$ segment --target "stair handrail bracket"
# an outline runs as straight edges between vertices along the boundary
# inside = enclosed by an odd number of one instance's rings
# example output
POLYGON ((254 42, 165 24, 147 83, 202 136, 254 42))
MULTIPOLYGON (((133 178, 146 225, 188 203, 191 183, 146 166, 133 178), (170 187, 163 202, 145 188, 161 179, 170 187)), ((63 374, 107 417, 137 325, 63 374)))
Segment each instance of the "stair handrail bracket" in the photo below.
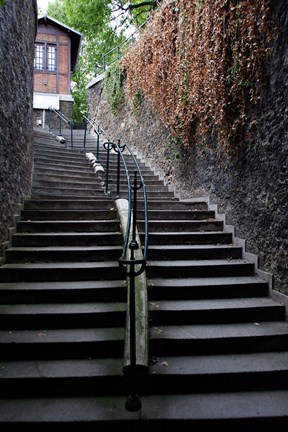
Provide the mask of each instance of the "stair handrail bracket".
POLYGON ((118 211, 123 238, 123 245, 122 254, 118 261, 127 279, 127 312, 125 340, 123 372, 127 379, 130 390, 130 394, 126 402, 125 408, 129 411, 136 411, 141 409, 141 402, 137 391, 141 389, 141 383, 148 371, 149 358, 148 353, 148 303, 146 273, 147 252, 148 248, 148 211, 146 189, 145 183, 138 162, 127 144, 121 145, 119 140, 117 144, 109 142, 106 148, 108 153, 113 149, 117 154, 118 163, 117 166, 117 191, 115 203, 118 211), (137 227, 137 194, 140 189, 143 194, 145 222, 145 226, 144 247, 142 247, 137 227), (128 192, 128 199, 120 198, 120 159, 125 169, 128 192), (135 168, 132 182, 127 164, 123 152, 127 149, 135 164, 135 168), (138 176, 141 178, 138 184, 138 176))
POLYGON ((52 107, 50 107, 48 108, 49 116, 48 123, 49 133, 51 130, 51 113, 53 112, 59 120, 58 131, 60 138, 62 134, 62 122, 66 123, 70 128, 71 134, 71 149, 73 149, 73 132, 74 124, 73 120, 68 118, 64 113, 57 109, 52 107))

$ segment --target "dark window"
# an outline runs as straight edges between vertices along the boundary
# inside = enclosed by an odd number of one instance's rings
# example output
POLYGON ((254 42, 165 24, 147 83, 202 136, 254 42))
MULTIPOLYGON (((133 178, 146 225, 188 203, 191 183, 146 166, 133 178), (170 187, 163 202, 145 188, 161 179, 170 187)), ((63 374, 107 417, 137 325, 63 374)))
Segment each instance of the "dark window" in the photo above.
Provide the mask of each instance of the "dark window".
POLYGON ((55 44, 45 43, 36 43, 35 45, 35 49, 34 68, 39 71, 54 72, 57 70, 57 47, 55 44))

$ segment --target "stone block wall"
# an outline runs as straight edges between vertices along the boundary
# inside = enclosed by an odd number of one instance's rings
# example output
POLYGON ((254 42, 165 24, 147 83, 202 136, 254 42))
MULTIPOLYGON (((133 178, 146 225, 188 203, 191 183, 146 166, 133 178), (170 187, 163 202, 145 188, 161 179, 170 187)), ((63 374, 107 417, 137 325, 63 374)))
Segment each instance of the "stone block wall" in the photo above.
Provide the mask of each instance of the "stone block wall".
POLYGON ((37 22, 37 6, 34 0, 6 0, 0 9, 0 133, 0 244, 8 240, 8 230, 13 224, 13 217, 18 206, 22 201, 24 196, 29 194, 31 186, 33 128, 32 124, 33 84, 34 42, 37 22))
POLYGON ((267 63, 268 85, 263 92, 258 115, 258 127, 254 139, 244 145, 237 159, 231 160, 222 153, 212 136, 209 144, 199 148, 191 146, 189 158, 178 141, 171 137, 168 129, 161 121, 148 100, 143 100, 136 113, 129 101, 126 97, 117 115, 113 115, 103 89, 103 81, 89 88, 88 97, 91 118, 95 119, 108 134, 111 139, 125 141, 147 162, 159 172, 161 176, 182 198, 201 197, 208 197, 211 204, 217 204, 220 213, 226 214, 226 222, 234 226, 236 236, 246 240, 246 250, 259 256, 259 268, 274 275, 274 289, 288 295, 288 80, 288 42, 287 38, 288 18, 288 8, 286 0, 271 0, 275 21, 278 25, 279 31, 277 39, 274 43, 269 62, 267 63))

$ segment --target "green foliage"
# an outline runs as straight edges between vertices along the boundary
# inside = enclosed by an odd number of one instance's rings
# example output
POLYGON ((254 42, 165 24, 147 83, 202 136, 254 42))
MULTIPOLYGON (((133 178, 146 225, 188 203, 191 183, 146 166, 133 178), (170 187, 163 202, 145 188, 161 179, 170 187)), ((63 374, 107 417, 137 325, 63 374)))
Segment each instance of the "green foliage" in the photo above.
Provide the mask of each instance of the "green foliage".
MULTIPOLYGON (((125 39, 124 32, 131 23, 135 25, 141 24, 147 19, 147 13, 155 8, 161 1, 151 0, 146 1, 136 0, 128 2, 124 0, 55 0, 48 5, 47 14, 68 26, 78 31, 82 34, 82 46, 76 73, 72 75, 72 93, 75 101, 73 115, 77 122, 82 111, 87 112, 86 89, 86 85, 95 73, 99 73, 103 64, 103 59, 105 55, 106 65, 117 59, 117 51, 110 51, 119 45, 125 39)), ((114 108, 118 104, 120 92, 117 84, 111 94, 114 108)), ((114 75, 113 68, 112 75, 114 75)))
POLYGON ((120 70, 118 62, 111 65, 106 74, 104 85, 106 96, 111 106, 112 114, 116 114, 124 98, 122 87, 123 76, 120 70))
POLYGON ((140 109, 143 101, 143 96, 142 91, 139 87, 134 93, 132 100, 132 106, 133 112, 137 115, 141 114, 140 113, 140 109))
POLYGON ((0 0, 0 6, 3 6, 5 2, 5 0, 0 0))

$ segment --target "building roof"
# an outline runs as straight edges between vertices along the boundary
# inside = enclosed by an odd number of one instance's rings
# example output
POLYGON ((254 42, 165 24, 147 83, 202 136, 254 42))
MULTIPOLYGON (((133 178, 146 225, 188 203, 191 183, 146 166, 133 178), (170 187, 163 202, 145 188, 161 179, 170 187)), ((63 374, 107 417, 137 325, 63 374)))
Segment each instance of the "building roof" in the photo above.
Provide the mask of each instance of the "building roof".
POLYGON ((69 35, 71 42, 71 71, 74 72, 76 68, 79 54, 81 39, 81 33, 57 20, 47 15, 42 15, 38 17, 38 26, 41 24, 47 25, 49 24, 57 27, 63 31, 64 31, 69 35))

